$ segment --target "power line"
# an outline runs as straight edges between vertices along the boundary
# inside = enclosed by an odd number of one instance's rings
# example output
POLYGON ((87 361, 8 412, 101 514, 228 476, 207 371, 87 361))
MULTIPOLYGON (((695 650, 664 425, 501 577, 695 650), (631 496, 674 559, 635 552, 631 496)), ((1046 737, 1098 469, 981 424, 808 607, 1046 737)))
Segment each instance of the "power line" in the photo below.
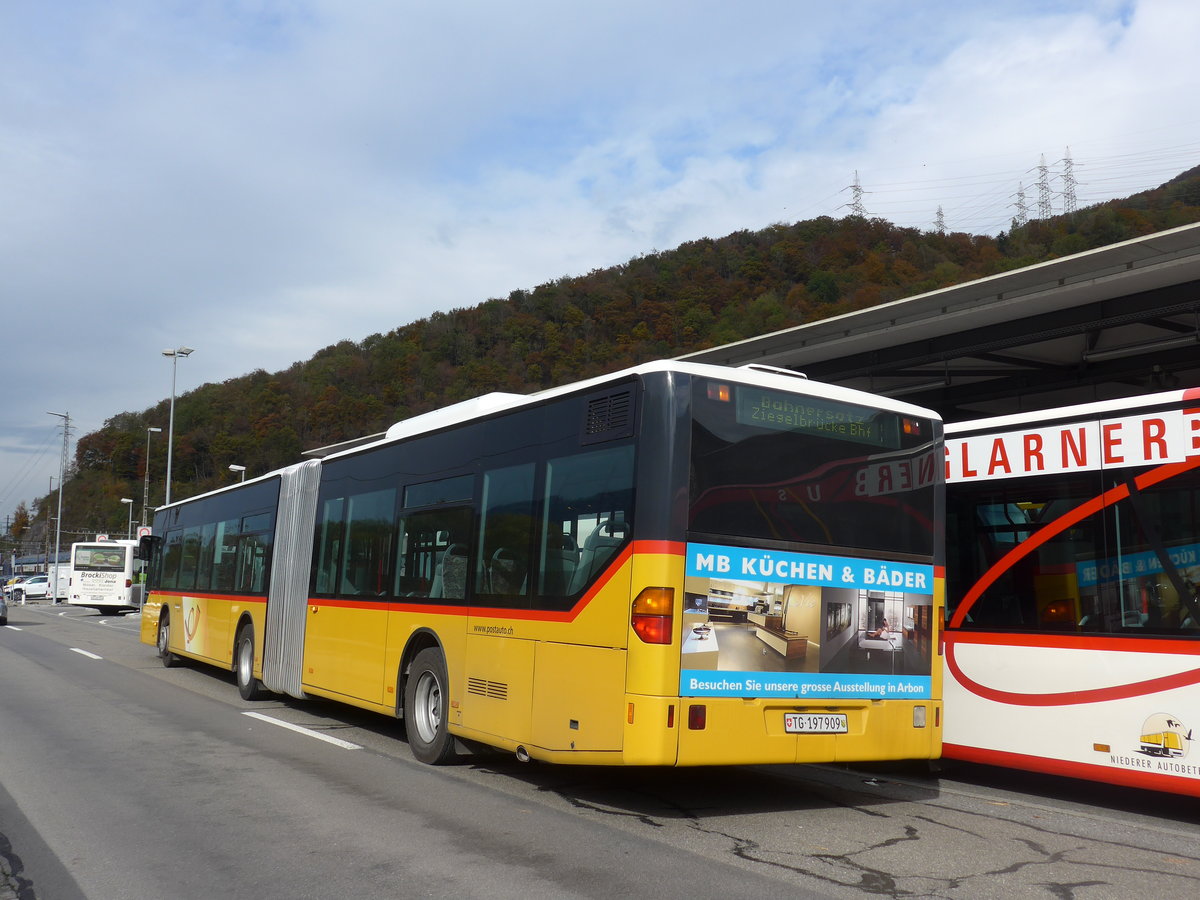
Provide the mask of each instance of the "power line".
MULTIPOLYGON (((947 230, 989 235, 1007 229, 1015 219, 1022 219, 1020 203, 1008 185, 1018 182, 1018 192, 1025 193, 1025 222, 1031 217, 1033 205, 1028 188, 1018 174, 1006 175, 990 161, 978 174, 873 182, 871 191, 862 189, 861 170, 855 171, 855 184, 825 198, 825 204, 841 193, 851 192, 851 202, 834 208, 856 215, 868 215, 863 198, 867 192, 873 197, 870 215, 884 217, 903 227, 924 227, 931 206, 942 205, 947 230)), ((1134 152, 1110 144, 1104 154, 1079 160, 1076 146, 1068 147, 1065 155, 1048 166, 1043 153, 1038 165, 1024 172, 1035 172, 1037 217, 1048 218, 1059 212, 1077 212, 1080 208, 1155 188, 1200 163, 1200 142, 1178 142, 1134 152)))

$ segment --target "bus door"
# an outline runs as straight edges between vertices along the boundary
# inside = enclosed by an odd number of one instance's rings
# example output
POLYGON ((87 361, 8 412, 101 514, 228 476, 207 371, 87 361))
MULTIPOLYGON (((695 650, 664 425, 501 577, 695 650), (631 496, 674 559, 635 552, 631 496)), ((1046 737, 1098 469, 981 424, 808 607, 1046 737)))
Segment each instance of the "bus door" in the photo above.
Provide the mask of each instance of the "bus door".
POLYGON ((383 700, 383 674, 390 604, 394 522, 395 488, 326 499, 319 510, 316 595, 307 607, 302 682, 306 686, 378 704, 383 700))
POLYGON ((463 724, 470 728, 521 742, 529 741, 537 631, 531 616, 533 592, 537 589, 538 568, 535 550, 536 518, 536 468, 532 462, 485 471, 482 475, 480 503, 481 512, 473 577, 473 604, 468 613, 465 647, 465 690, 462 696, 463 724))

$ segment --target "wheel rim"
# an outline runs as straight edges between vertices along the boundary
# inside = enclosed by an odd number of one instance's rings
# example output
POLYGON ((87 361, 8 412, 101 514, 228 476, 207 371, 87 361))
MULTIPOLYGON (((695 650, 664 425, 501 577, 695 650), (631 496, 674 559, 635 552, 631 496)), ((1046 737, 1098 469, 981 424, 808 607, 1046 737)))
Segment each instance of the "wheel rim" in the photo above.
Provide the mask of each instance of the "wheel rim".
POLYGON ((169 648, 169 628, 168 621, 165 619, 160 622, 158 632, 158 648, 160 655, 166 655, 169 648))
POLYGON ((253 667, 253 646, 251 641, 243 638, 239 643, 238 654, 238 675, 239 683, 243 685, 247 685, 251 682, 253 667))
POLYGON ((441 719, 441 689, 437 679, 431 672, 423 672, 419 677, 415 693, 414 723, 421 740, 430 744, 437 736, 441 719))

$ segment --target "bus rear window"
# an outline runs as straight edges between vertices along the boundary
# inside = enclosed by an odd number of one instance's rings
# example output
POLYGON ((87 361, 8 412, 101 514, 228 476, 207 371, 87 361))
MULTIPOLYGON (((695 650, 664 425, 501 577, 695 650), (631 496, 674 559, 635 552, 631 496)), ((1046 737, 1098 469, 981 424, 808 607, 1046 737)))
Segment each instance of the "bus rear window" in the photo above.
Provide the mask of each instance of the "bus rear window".
POLYGON ((693 395, 690 529, 709 535, 925 555, 933 553, 936 488, 942 481, 936 439, 940 429, 935 421, 828 399, 746 386, 697 382, 693 395))
POLYGON ((125 548, 121 547, 115 548, 81 547, 76 549, 73 566, 77 570, 125 571, 125 548))

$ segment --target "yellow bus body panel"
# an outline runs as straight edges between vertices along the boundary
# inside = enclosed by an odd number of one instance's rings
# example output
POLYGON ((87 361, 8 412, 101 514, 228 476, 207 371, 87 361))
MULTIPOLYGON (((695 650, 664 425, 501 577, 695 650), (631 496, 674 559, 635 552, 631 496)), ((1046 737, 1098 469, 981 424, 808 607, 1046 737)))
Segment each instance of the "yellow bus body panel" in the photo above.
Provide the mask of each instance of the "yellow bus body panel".
POLYGON ((629 650, 625 689, 628 693, 655 696, 669 696, 678 694, 680 671, 680 648, 682 643, 683 593, 685 558, 681 553, 642 553, 635 556, 632 562, 632 581, 625 605, 623 625, 629 650), (633 630, 631 621, 632 603, 643 589, 652 587, 671 587, 675 592, 672 616, 672 635, 670 644, 646 644, 633 630))
POLYGON ((226 669, 232 669, 236 629, 244 616, 248 615, 253 624, 257 638, 255 645, 256 655, 254 669, 256 677, 261 677, 263 635, 265 626, 265 602, 242 597, 181 594, 155 592, 148 597, 141 612, 140 641, 154 647, 157 643, 158 622, 164 606, 170 614, 170 651, 178 655, 211 663, 226 669))
POLYGON ((680 710, 684 707, 679 698, 635 695, 626 695, 622 761, 625 765, 659 766, 672 766, 676 764, 678 753, 680 710))
POLYGON ((518 742, 529 741, 531 722, 535 642, 502 637, 469 635, 466 639, 466 682, 457 698, 462 711, 462 721, 475 730, 488 734, 507 737, 518 742))
POLYGON ((370 704, 383 703, 384 662, 387 644, 388 610, 367 605, 330 605, 310 603, 307 608, 303 667, 301 683, 306 690, 310 687, 358 699, 370 704))
POLYGON ((871 700, 819 703, 770 699, 710 698, 682 699, 678 765, 842 762, 938 758, 941 748, 941 703, 937 701, 871 700), (789 712, 838 713, 847 715, 848 734, 787 734, 784 729, 784 713, 789 712), (706 727, 702 730, 689 730, 687 710, 694 703, 706 706, 706 727), (918 706, 926 707, 925 727, 914 727, 914 710, 918 706))
POLYGON ((140 641, 151 646, 157 646, 157 629, 163 601, 161 594, 151 594, 144 603, 140 616, 140 641))
POLYGON ((625 702, 624 683, 627 653, 620 649, 549 643, 536 645, 536 667, 533 693, 531 742, 539 747, 554 751, 620 751, 622 747, 622 717, 625 702))

